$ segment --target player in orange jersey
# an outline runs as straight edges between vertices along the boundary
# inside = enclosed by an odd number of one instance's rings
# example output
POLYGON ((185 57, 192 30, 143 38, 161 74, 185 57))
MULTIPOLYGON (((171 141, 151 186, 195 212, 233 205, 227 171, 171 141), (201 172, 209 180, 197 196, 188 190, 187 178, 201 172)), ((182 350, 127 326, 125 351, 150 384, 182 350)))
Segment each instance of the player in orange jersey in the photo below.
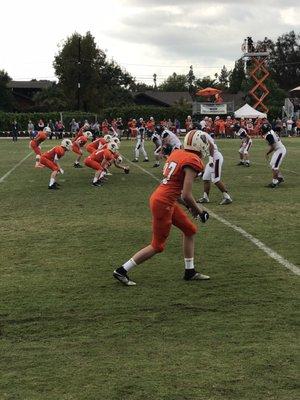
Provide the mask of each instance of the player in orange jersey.
POLYGON ((42 131, 39 131, 37 135, 30 141, 29 147, 35 152, 36 156, 36 161, 35 166, 36 168, 41 167, 43 167, 40 163, 39 161, 42 153, 41 154, 41 149, 40 144, 46 140, 48 136, 51 132, 51 130, 49 127, 45 127, 42 131))
POLYGON ((129 260, 113 272, 113 276, 122 283, 128 286, 135 285, 135 282, 131 281, 127 274, 133 267, 149 259, 156 254, 163 251, 172 226, 173 225, 180 229, 183 233, 183 247, 185 267, 184 280, 192 280, 209 279, 209 277, 196 271, 194 267, 194 237, 197 231, 197 227, 190 220, 186 214, 179 205, 178 202, 183 203, 189 210, 194 218, 199 219, 203 222, 206 222, 209 216, 196 202, 193 196, 192 191, 193 183, 198 174, 204 170, 204 165, 201 158, 204 156, 207 150, 207 145, 201 140, 201 132, 192 130, 185 136, 184 145, 184 149, 174 150, 168 158, 165 165, 163 173, 164 178, 162 182, 152 194, 150 198, 150 207, 152 215, 152 240, 150 244, 139 251, 129 260))
POLYGON ((77 154, 77 157, 74 163, 74 167, 77 168, 82 168, 82 165, 80 164, 80 160, 83 154, 82 148, 87 144, 89 138, 92 138, 92 133, 88 131, 84 132, 83 133, 81 136, 77 137, 77 139, 73 141, 72 146, 72 151, 77 154))
POLYGON ((87 132, 90 127, 91 126, 87 123, 85 123, 79 130, 76 134, 74 138, 73 137, 72 142, 76 141, 78 138, 84 135, 84 132, 87 132))
POLYGON ((59 159, 64 156, 65 152, 71 150, 72 144, 71 139, 63 139, 60 146, 55 146, 50 150, 42 154, 40 158, 40 163, 46 167, 52 170, 52 171, 48 188, 51 189, 58 189, 58 185, 56 181, 56 177, 58 173, 64 174, 64 171, 60 166, 58 162, 59 159))
POLYGON ((92 153, 96 150, 100 149, 105 145, 110 142, 112 138, 111 135, 108 134, 103 137, 100 137, 92 142, 86 146, 86 150, 90 153, 92 153))
POLYGON ((106 171, 114 160, 114 153, 116 153, 119 147, 113 142, 107 144, 107 148, 101 149, 95 151, 91 154, 84 160, 84 164, 88 167, 93 169, 96 171, 92 182, 92 186, 101 186, 101 180, 104 176, 106 171))

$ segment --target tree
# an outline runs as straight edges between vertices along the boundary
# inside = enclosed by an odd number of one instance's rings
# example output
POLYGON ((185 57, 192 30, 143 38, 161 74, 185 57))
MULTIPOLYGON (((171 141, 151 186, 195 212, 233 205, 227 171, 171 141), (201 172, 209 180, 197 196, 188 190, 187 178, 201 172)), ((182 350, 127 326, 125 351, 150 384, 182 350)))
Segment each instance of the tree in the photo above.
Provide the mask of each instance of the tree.
POLYGON ((115 97, 111 95, 119 89, 126 90, 133 81, 133 78, 128 73, 123 71, 114 61, 107 61, 105 52, 98 48, 93 37, 89 31, 85 36, 75 33, 71 36, 67 38, 55 59, 53 64, 55 69, 56 74, 59 79, 59 84, 66 98, 70 109, 80 109, 93 111, 97 111, 105 106, 110 106, 115 97))
POLYGON ((296 83, 295 81, 297 76, 299 80, 300 60, 300 35, 295 33, 293 30, 291 32, 281 35, 275 43, 271 40, 267 38, 258 42, 258 48, 265 50, 269 50, 270 54, 268 58, 267 63, 273 79, 277 82, 280 88, 288 90, 294 87, 296 83))
POLYGON ((235 62, 235 66, 233 70, 229 73, 229 91, 232 93, 236 93, 240 91, 243 82, 246 78, 244 70, 244 63, 242 59, 241 58, 235 62))
POLYGON ((224 89, 228 87, 229 85, 230 70, 229 72, 224 64, 221 70, 220 75, 216 74, 217 76, 218 81, 219 85, 218 86, 224 89))
POLYGON ((163 83, 159 85, 159 90, 164 91, 177 92, 186 91, 190 88, 189 87, 188 79, 186 75, 178 75, 174 72, 173 74, 166 79, 163 83))
POLYGON ((0 110, 5 111, 13 111, 13 107, 14 103, 13 96, 10 89, 6 86, 11 80, 10 75, 9 77, 8 73, 3 70, 0 70, 0 110))
POLYGON ((35 103, 34 109, 37 111, 62 111, 67 109, 68 102, 64 95, 62 89, 58 85, 54 85, 46 89, 44 89, 40 92, 36 93, 33 99, 35 103))
POLYGON ((195 82, 196 86, 199 88, 203 88, 211 87, 215 86, 216 82, 216 79, 213 79, 209 76, 205 76, 205 77, 197 79, 195 82))

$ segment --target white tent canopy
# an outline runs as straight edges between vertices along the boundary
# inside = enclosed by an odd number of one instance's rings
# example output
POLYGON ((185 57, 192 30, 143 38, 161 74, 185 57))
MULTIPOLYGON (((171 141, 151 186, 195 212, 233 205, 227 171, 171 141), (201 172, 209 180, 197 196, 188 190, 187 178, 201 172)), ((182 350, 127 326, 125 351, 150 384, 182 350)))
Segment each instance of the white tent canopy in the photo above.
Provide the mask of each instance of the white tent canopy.
POLYGON ((242 118, 240 117, 247 118, 267 118, 267 115, 264 113, 260 112, 253 108, 248 104, 245 104, 245 105, 236 111, 235 110, 234 116, 237 118, 242 118))
POLYGON ((296 87, 289 91, 291 92, 296 91, 300 91, 300 86, 296 87))

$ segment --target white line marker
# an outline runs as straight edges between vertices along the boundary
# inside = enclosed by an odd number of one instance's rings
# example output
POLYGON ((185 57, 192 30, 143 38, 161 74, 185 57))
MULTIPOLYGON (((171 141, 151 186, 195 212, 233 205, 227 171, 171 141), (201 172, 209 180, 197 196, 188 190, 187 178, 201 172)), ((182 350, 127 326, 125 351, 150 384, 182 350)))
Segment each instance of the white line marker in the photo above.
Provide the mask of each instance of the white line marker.
MULTIPOLYGON (((253 236, 240 227, 233 224, 211 211, 211 210, 207 209, 210 215, 217 220, 227 226, 239 233, 247 239, 251 241, 257 247, 284 267, 292 272, 300 277, 300 268, 293 264, 271 249, 258 239, 253 236)), ((160 180, 155 175, 136 164, 133 163, 125 157, 123 156, 128 162, 150 176, 157 181, 160 182, 160 180)))
POLYGON ((3 183, 4 180, 19 166, 28 158, 34 153, 31 152, 26 156, 10 170, 4 175, 0 178, 0 183, 3 183))

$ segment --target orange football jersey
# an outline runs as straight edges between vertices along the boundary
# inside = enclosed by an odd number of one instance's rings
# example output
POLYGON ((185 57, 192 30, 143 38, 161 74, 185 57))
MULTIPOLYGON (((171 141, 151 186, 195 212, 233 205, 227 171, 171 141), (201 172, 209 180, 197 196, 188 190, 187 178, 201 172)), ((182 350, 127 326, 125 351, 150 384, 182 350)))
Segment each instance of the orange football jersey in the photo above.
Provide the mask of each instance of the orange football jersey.
POLYGON ((190 167, 198 173, 202 172, 204 169, 204 164, 203 162, 196 153, 195 153, 179 149, 174 151, 173 151, 167 160, 164 168, 163 173, 164 178, 161 183, 152 195, 164 202, 173 205, 176 200, 180 197, 183 186, 185 173, 184 172, 184 168, 188 166, 190 167))
POLYGON ((57 157, 58 158, 62 158, 60 157, 64 156, 66 150, 61 146, 57 146, 42 154, 42 157, 44 157, 52 161, 54 161, 56 155, 57 157))
POLYGON ((101 149, 92 153, 89 157, 91 159, 100 163, 105 159, 105 160, 110 161, 114 159, 114 155, 113 154, 110 150, 106 149, 101 149))
POLYGON ((47 134, 45 132, 41 131, 40 131, 33 140, 38 144, 36 145, 38 145, 47 139, 47 134))

